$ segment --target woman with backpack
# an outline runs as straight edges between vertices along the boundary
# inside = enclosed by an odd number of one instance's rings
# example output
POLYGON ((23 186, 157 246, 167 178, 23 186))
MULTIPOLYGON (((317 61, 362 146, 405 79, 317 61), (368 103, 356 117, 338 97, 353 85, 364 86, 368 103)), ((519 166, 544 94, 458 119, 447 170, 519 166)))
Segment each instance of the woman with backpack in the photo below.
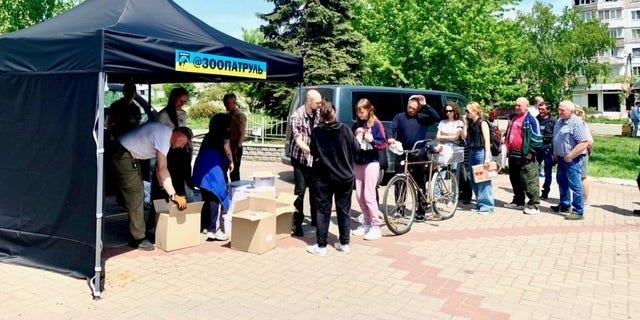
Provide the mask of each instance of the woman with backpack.
MULTIPOLYGON (((483 117, 483 108, 476 102, 470 102, 466 108, 466 115, 461 136, 465 141, 469 148, 469 163, 470 167, 482 164, 485 168, 489 168, 492 158, 490 143, 490 130, 488 122, 483 117)), ((476 197, 476 206, 472 211, 482 214, 492 214, 495 210, 494 195, 491 180, 477 183, 473 174, 471 174, 471 185, 476 197)))

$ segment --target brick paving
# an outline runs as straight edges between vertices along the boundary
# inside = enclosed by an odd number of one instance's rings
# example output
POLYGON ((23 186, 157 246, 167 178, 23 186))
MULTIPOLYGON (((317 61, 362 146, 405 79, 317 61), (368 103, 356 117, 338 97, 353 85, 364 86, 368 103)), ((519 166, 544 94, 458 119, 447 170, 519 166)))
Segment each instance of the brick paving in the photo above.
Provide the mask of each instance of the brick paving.
MULTIPOLYGON (((151 252, 114 248, 106 250, 106 289, 101 300, 93 300, 86 281, 36 269, 0 263, 0 319, 364 319, 640 319, 640 217, 633 216, 632 210, 639 207, 637 187, 628 181, 593 181, 590 208, 584 221, 565 221, 562 216, 550 212, 548 206, 558 201, 543 202, 543 213, 530 217, 512 209, 498 208, 494 215, 484 216, 474 214, 462 206, 451 220, 415 224, 410 233, 395 237, 385 229, 383 239, 371 242, 352 237, 352 254, 345 255, 330 248, 326 257, 316 257, 305 252, 306 245, 316 242, 312 228, 305 226, 305 237, 280 240, 279 247, 260 256, 231 250, 225 242, 205 242, 200 246, 168 253, 158 250, 151 252)), ((279 174, 279 190, 292 192, 292 174, 288 167, 277 163, 243 162, 243 176, 249 176, 251 170, 270 170, 279 174)), ((498 205, 511 201, 509 179, 503 175, 494 180, 498 205)), ((333 225, 330 243, 336 240, 337 230, 333 225)), ((555 184, 550 197, 557 199, 555 184)), ((360 209, 354 201, 354 216, 360 209)))

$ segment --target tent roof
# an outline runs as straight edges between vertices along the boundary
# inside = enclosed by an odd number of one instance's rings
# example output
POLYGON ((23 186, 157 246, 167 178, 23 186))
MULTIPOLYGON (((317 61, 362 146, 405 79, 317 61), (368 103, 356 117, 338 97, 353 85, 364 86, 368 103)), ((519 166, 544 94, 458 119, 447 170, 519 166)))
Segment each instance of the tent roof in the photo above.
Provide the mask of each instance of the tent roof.
MULTIPOLYGON (((136 80, 153 83, 172 82, 245 81, 302 81, 303 69, 302 58, 249 44, 225 34, 209 26, 180 7, 171 0, 89 0, 61 15, 29 28, 0 37, 0 74, 27 74, 31 73, 46 74, 100 72, 107 72, 110 81, 117 81, 132 77, 136 80), (228 61, 221 74, 176 71, 177 50, 192 54, 191 58, 214 58, 218 64, 222 55, 222 61, 228 61), (259 66, 266 62, 266 78, 259 78, 259 66), (250 70, 249 74, 236 74, 242 68, 244 63, 245 70, 250 70)), ((201 66, 190 71, 202 71, 206 69, 201 66)))

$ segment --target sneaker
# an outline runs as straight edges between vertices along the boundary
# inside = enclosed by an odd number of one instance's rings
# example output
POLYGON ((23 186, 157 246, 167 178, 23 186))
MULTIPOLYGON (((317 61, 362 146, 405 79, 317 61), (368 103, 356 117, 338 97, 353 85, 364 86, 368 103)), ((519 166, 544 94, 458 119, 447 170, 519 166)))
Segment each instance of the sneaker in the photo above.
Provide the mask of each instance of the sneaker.
POLYGON ((382 236, 381 231, 379 227, 373 227, 369 229, 369 231, 363 236, 364 240, 376 240, 381 238, 382 236))
POLYGON ((219 231, 215 233, 215 240, 222 241, 228 241, 229 239, 229 237, 223 231, 219 230, 219 231))
POLYGON ((520 205, 513 202, 511 203, 504 204, 504 207, 507 208, 520 210, 524 210, 524 205, 520 205))
POLYGON ((334 243, 335 250, 342 252, 346 254, 349 254, 351 251, 350 245, 348 244, 342 244, 339 242, 334 243))
POLYGON ((576 214, 570 213, 565 216, 565 220, 583 220, 584 218, 582 214, 576 214))
POLYGON ((640 215, 640 210, 633 210, 633 214, 636 215, 640 215))
POLYGON ((526 209, 523 210, 524 214, 532 215, 537 214, 541 213, 540 212, 539 208, 533 205, 528 205, 526 209))
POLYGON ((548 194, 543 193, 540 198, 542 199, 540 200, 547 200, 549 199, 548 194))
POLYGON ((494 213, 494 211, 492 210, 483 210, 476 208, 471 209, 471 211, 481 215, 489 215, 494 213))
POLYGON ((360 214, 356 219, 357 222, 361 224, 364 224, 364 215, 362 214, 360 214))
POLYGON ((315 244, 315 245, 307 247, 307 252, 319 256, 325 256, 327 252, 327 248, 326 247, 322 248, 315 244))
POLYGON ((570 212, 570 209, 568 208, 561 208, 560 204, 555 206, 550 206, 550 209, 555 212, 561 212, 566 213, 570 212))
POLYGON ((208 232, 206 233, 207 239, 207 241, 215 241, 216 239, 216 234, 212 232, 208 232))
POLYGON ((367 233, 368 233, 371 227, 370 226, 362 225, 357 228, 357 229, 352 232, 353 235, 358 236, 363 236, 367 233))
POLYGON ((129 241, 129 245, 130 247, 145 251, 151 251, 155 249, 155 245, 145 238, 137 240, 133 239, 129 241))
POLYGON ((417 222, 424 222, 426 218, 425 219, 425 214, 423 213, 416 213, 415 220, 417 222))

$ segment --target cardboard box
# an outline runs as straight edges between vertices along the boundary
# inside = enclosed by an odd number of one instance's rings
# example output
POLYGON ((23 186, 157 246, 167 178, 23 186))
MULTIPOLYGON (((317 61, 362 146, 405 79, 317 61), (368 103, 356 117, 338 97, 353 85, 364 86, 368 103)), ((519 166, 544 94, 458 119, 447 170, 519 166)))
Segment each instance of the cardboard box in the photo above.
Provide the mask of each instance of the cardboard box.
POLYGON ((485 168, 483 164, 477 165, 472 167, 472 171, 474 176, 475 182, 478 183, 488 181, 498 176, 497 162, 491 162, 489 168, 485 168))
POLYGON ((251 198, 261 199, 275 202, 276 228, 275 232, 277 240, 288 238, 291 236, 293 214, 296 210, 293 204, 297 197, 293 195, 280 193, 275 196, 269 192, 261 192, 248 196, 251 198))
MULTIPOLYGON (((276 247, 275 227, 276 221, 275 213, 265 211, 255 208, 251 208, 246 210, 236 211, 232 216, 232 233, 230 245, 232 249, 258 254, 264 253, 276 247)), ((239 202, 241 203, 250 200, 248 199, 239 202)))
POLYGON ((184 211, 180 211, 173 203, 162 200, 154 200, 154 205, 156 212, 157 222, 155 236, 155 246, 165 251, 171 251, 199 245, 201 241, 200 238, 200 216, 203 202, 188 203, 187 207, 184 211))

